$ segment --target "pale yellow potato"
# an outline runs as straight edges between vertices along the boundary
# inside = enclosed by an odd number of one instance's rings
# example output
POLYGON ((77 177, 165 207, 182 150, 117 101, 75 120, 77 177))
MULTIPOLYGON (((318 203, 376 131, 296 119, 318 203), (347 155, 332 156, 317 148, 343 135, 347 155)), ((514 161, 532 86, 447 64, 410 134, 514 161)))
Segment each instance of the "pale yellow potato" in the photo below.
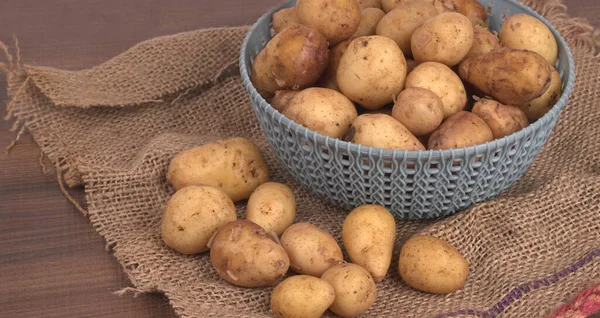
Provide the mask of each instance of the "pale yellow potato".
POLYGON ((248 201, 246 209, 246 219, 251 221, 260 226, 268 232, 274 232, 279 236, 293 223, 296 213, 296 203, 294 195, 292 191, 287 185, 274 182, 266 182, 261 185, 253 192, 248 201))
POLYGON ((388 210, 381 206, 377 205, 363 205, 352 210, 345 218, 342 228, 342 236, 345 248, 352 262, 353 263, 361 266, 369 272, 376 283, 380 282, 385 278, 391 262, 396 234, 396 224, 393 216, 388 210))
POLYGON ((220 188, 235 202, 248 198, 257 187, 269 179, 269 169, 259 148, 246 138, 233 138, 225 140, 220 140, 183 151, 175 156, 168 165, 167 178, 177 191, 187 185, 208 185, 220 188))
POLYGON ((381 0, 358 0, 359 6, 360 4, 361 9, 372 8, 381 8, 381 0))
POLYGON ((422 25, 429 19, 439 14, 434 6, 429 1, 423 0, 413 0, 400 5, 386 14, 379 22, 376 29, 376 34, 390 38, 396 42, 406 57, 412 56, 411 43, 411 38, 416 29, 422 25))
POLYGON ((434 6, 437 10, 439 14, 450 12, 456 12, 456 8, 454 2, 453 4, 453 0, 429 0, 434 6))
POLYGON ((401 250, 399 258, 399 273, 406 284, 418 290, 431 293, 440 294, 451 293, 461 288, 468 277, 469 269, 469 265, 465 258, 451 245, 440 239, 431 236, 419 235, 411 238, 404 244, 401 250))
POLYGON ((444 110, 443 103, 439 96, 430 90, 418 87, 409 87, 402 91, 397 98, 392 112, 392 116, 407 128, 414 136, 423 136, 431 133, 441 124, 444 117, 444 110))
POLYGON ((217 188, 209 186, 188 186, 179 190, 171 197, 167 203, 165 213, 162 220, 161 231, 162 239, 166 245, 183 254, 194 254, 204 252, 209 250, 207 245, 210 239, 219 228, 228 223, 236 220, 236 210, 234 205, 230 198, 221 190, 217 188))
POLYGON ((555 37, 547 26, 539 20, 527 14, 517 14, 508 18, 504 23, 499 33, 500 42, 506 47, 519 50, 527 50, 535 52, 543 56, 551 66, 555 65, 558 55, 558 46, 555 37))
POLYGON ((293 90, 278 90, 273 97, 270 102, 270 105, 277 110, 282 113, 287 107, 293 98, 294 97, 299 93, 299 91, 293 90))
POLYGON ((318 82, 318 86, 335 90, 340 91, 337 81, 337 72, 340 61, 343 55, 347 49, 353 38, 350 38, 339 43, 330 49, 329 54, 329 59, 327 67, 321 78, 320 78, 318 82))
POLYGON ((277 318, 320 318, 323 314, 333 302, 335 298, 335 290, 328 282, 316 277, 305 275, 298 275, 287 278, 275 287, 271 295, 271 309, 277 318))
POLYGON ((486 27, 474 26, 474 40, 473 44, 471 48, 465 57, 465 59, 479 55, 486 54, 493 51, 502 48, 496 35, 489 31, 486 27))
POLYGON ((315 87, 303 90, 292 99, 283 113, 286 117, 307 128, 327 136, 340 139, 346 134, 357 115, 357 110, 353 103, 345 96, 337 91, 325 88, 315 87))
POLYGON ((381 0, 382 9, 386 12, 386 13, 391 11, 402 4, 413 0, 381 0))
POLYGON ((425 150, 425 148, 419 141, 405 126, 389 115, 381 114, 362 114, 353 123, 348 138, 352 143, 378 148, 404 150, 425 150))
POLYGON ((272 23, 275 33, 279 33, 284 29, 288 27, 296 25, 301 24, 297 15, 295 6, 289 8, 281 9, 273 14, 272 19, 272 23))
POLYGON ((525 113, 530 122, 532 122, 540 118, 544 115, 557 103, 560 98, 562 94, 562 83, 559 72, 553 66, 552 68, 551 82, 549 87, 543 95, 529 102, 519 105, 520 109, 525 113))
POLYGON ((461 111, 448 118, 431 134, 428 144, 428 149, 436 150, 439 149, 447 149, 460 148, 480 144, 494 140, 493 133, 485 121, 478 116, 470 112, 465 111, 461 111))
POLYGON ((464 84, 456 73, 446 65, 435 62, 426 62, 418 65, 407 77, 406 82, 406 88, 417 87, 428 89, 432 91, 439 96, 443 103, 444 109, 444 119, 464 109, 467 103, 467 96, 464 84))
POLYGON ((243 287, 260 287, 272 285, 286 274, 289 267, 289 259, 285 251, 276 239, 259 226, 248 220, 238 220, 229 223, 220 228, 210 242, 210 256, 212 264, 220 277, 232 284, 243 287))
POLYGON ((342 317, 355 317, 369 309, 374 303, 377 297, 377 288, 375 283, 369 272, 362 267, 358 265, 350 263, 336 265, 324 272, 321 278, 331 284, 335 291, 335 299, 333 303, 329 308, 332 312, 342 317))
POLYGON ((358 37, 365 36, 375 35, 375 31, 378 24, 380 20, 384 17, 385 13, 381 9, 375 8, 367 8, 362 10, 360 24, 357 30, 350 38, 354 38, 358 37))
POLYGON ((291 269, 297 273, 319 277, 329 268, 343 262, 343 255, 340 247, 332 235, 326 231, 310 223, 303 222, 296 223, 287 228, 281 237, 281 244, 289 256, 291 264, 290 265, 291 269))
POLYGON ((298 0, 296 6, 296 11, 301 23, 312 26, 319 30, 327 39, 331 47, 348 38, 355 33, 359 26, 361 17, 361 7, 356 0, 298 0))
POLYGON ((340 61, 337 72, 337 81, 341 92, 351 100, 359 104, 365 109, 372 110, 380 108, 387 104, 392 102, 394 96, 397 96, 404 87, 407 68, 405 59, 402 52, 394 41, 386 37, 380 36, 368 36, 356 38, 352 41, 340 61))
POLYGON ((483 119, 487 123, 491 130, 495 139, 498 139, 518 131, 528 126, 529 123, 526 115, 522 110, 515 106, 505 105, 493 100, 483 98, 475 103, 473 107, 472 112, 483 119))

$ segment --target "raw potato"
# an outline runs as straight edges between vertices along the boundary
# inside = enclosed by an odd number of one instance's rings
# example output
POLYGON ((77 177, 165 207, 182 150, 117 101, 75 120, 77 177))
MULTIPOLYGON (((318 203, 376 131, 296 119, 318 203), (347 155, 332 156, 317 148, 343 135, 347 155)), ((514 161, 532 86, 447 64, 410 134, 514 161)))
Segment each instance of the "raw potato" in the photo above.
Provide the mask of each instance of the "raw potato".
POLYGON ((271 97, 278 90, 291 89, 298 90, 313 85, 323 73, 327 65, 328 57, 328 50, 327 39, 315 28, 303 25, 296 25, 285 29, 273 37, 258 55, 252 65, 251 80, 259 93, 265 98, 271 97))
POLYGON ((288 27, 301 24, 298 17, 294 6, 290 8, 286 8, 278 11, 273 14, 272 19, 272 23, 275 33, 279 33, 284 29, 288 27))
POLYGON ((462 14, 470 18, 475 18, 486 23, 487 19, 487 13, 485 8, 479 1, 475 0, 445 0, 451 2, 456 11, 457 12, 462 14))
POLYGON ((455 7, 455 6, 452 0, 430 0, 431 2, 437 10, 439 14, 451 12, 456 12, 455 7))
POLYGON ((318 82, 318 85, 322 87, 340 91, 339 87, 337 83, 337 72, 340 61, 343 55, 347 49, 349 45, 353 39, 348 39, 339 43, 332 48, 329 53, 329 60, 328 65, 324 73, 318 82))
POLYGON ((497 36, 490 32, 487 28, 476 26, 474 28, 474 41, 472 46, 465 59, 476 56, 486 54, 493 51, 502 48, 498 40, 497 36))
POLYGON ((306 89, 297 94, 290 102, 288 106, 283 113, 286 117, 310 129, 327 136, 340 139, 346 134, 357 115, 356 106, 346 97, 337 91, 325 88, 314 87, 306 89))
POLYGON ((381 0, 382 9, 387 13, 391 11, 404 3, 411 1, 413 0, 381 0))
POLYGON ((348 138, 352 143, 379 148, 405 150, 425 150, 425 148, 413 134, 402 124, 390 116, 383 114, 362 114, 353 123, 348 138))
POLYGON ((360 266, 349 263, 341 264, 328 269, 320 278, 330 283, 333 287, 335 291, 335 299, 333 304, 328 308, 334 313, 342 317, 352 317, 357 316, 370 308, 375 302, 377 295, 377 288, 375 283, 369 272, 360 266))
POLYGON ((543 56, 552 67, 556 62, 558 54, 558 48, 556 40, 549 28, 541 21, 533 17, 526 14, 518 14, 510 17, 506 20, 501 29, 499 35, 501 43, 505 46, 513 49, 522 50, 527 50, 535 52, 543 56))
POLYGON ((378 109, 391 102, 394 96, 397 96, 404 87, 407 67, 404 55, 395 42, 387 37, 379 36, 367 36, 358 38, 352 41, 340 61, 337 73, 337 81, 341 91, 351 100, 359 104, 366 109, 371 110, 378 109))
POLYGON ((279 236, 293 223, 296 213, 296 203, 293 192, 287 185, 274 182, 268 182, 261 185, 253 192, 248 201, 246 209, 246 219, 251 221, 260 226, 268 232, 274 232, 279 236))
POLYGON ((348 38, 355 33, 359 26, 361 17, 361 8, 356 0, 298 0, 296 6, 297 14, 301 22, 304 24, 312 26, 319 30, 327 39, 331 47, 348 38))
POLYGON ((426 62, 437 62, 452 66, 458 64, 468 53, 474 41, 474 34, 473 27, 469 19, 460 13, 448 12, 436 16, 428 20, 422 25, 415 30, 411 38, 411 48, 414 59, 419 63, 426 62))
POLYGON ((486 95, 490 96, 504 104, 511 105, 520 105, 541 96, 548 88, 551 82, 552 68, 542 56, 533 52, 508 49, 501 49, 485 54, 470 58, 461 63, 459 69, 459 74, 462 79, 472 84, 486 95))
POLYGON ((358 2, 362 10, 366 9, 367 8, 381 8, 381 0, 358 0, 358 2))
POLYGON ((395 41, 402 51, 405 56, 412 56, 411 45, 411 37, 417 28, 424 24, 425 21, 437 15, 437 11, 430 2, 423 0, 414 0, 402 4, 385 15, 377 25, 376 34, 388 37, 395 41))
POLYGON ((186 150, 176 155, 170 162, 167 173, 167 178, 177 191, 187 185, 211 185, 222 189, 235 202, 248 198, 257 187, 269 179, 269 169, 259 148, 246 138, 232 138, 225 140, 220 140, 197 147, 186 150))
POLYGON ((418 235, 411 238, 405 243, 401 250, 399 260, 399 272, 403 280, 410 286, 416 289, 430 293, 441 294, 451 293, 462 287, 467 278, 469 270, 469 264, 465 259, 454 247, 440 239, 434 237, 422 235, 418 235))
POLYGON ((467 101, 467 97, 465 87, 463 83, 457 74, 444 64, 433 62, 426 62, 418 65, 407 77, 406 82, 406 88, 415 87, 419 87, 431 90, 440 97, 444 106, 444 119, 465 108, 467 101))
POLYGON ((378 24, 380 20, 384 17, 385 13, 381 9, 375 8, 367 8, 362 11, 360 24, 357 31, 350 38, 355 38, 357 37, 375 35, 375 31, 378 24))
POLYGON ((172 196, 167 203, 166 210, 162 221, 161 232, 164 243, 168 246, 183 254, 194 254, 208 251, 207 243, 216 231, 222 226, 228 223, 236 220, 236 210, 233 203, 226 193, 217 188, 209 186, 189 186, 181 189, 172 196))
POLYGON ((487 123, 491 130, 495 139, 498 139, 518 131, 528 126, 528 120, 524 112, 517 107, 513 106, 504 105, 496 101, 484 98, 475 103, 472 112, 483 119, 487 123))
POLYGON ((280 91, 276 91, 274 96, 271 100, 270 102, 271 106, 277 110, 282 113, 287 107, 290 103, 293 98, 299 93, 299 91, 291 90, 278 90, 280 91))
POLYGON ((238 220, 225 225, 212 237, 210 256, 213 265, 217 273, 225 280, 235 285, 245 287, 259 287, 272 285, 286 274, 289 267, 289 259, 285 251, 272 236, 259 226, 248 220, 238 220))
POLYGON ((481 27, 488 29, 488 26, 486 22, 478 18, 474 17, 468 17, 468 18, 471 22, 474 28, 478 26, 481 27))
POLYGON ((522 104, 519 106, 523 111, 531 122, 532 122, 540 118, 545 114, 557 103, 560 98, 562 94, 562 82, 559 74, 556 68, 552 67, 551 83, 549 87, 543 95, 527 103, 522 104))
POLYGON ((296 273, 319 277, 329 268, 343 262, 343 254, 338 244, 331 234, 309 223, 301 222, 288 227, 281 237, 281 244, 289 256, 291 262, 290 266, 296 273))
POLYGON ((306 275, 296 275, 288 278, 277 285, 274 289, 271 296, 271 309, 277 318, 320 318, 323 314, 333 302, 335 298, 335 291, 331 284, 319 278, 306 275))
POLYGON ((429 139, 428 148, 433 150, 440 149, 449 149, 466 147, 491 141, 494 139, 492 131, 485 121, 473 113, 465 111, 460 111, 447 119, 432 133, 429 139))
POLYGON ((441 124, 444 117, 444 110, 443 103, 439 96, 430 90, 418 87, 409 87, 400 93, 396 100, 394 107, 392 111, 392 116, 406 127, 413 135, 418 136, 429 134, 432 132, 441 124))
POLYGON ((377 205, 363 205, 352 210, 345 218, 342 228, 342 236, 345 248, 348 253, 352 263, 360 265, 370 273, 376 283, 380 282, 385 278, 391 262, 396 234, 396 227, 394 217, 388 210, 381 206, 377 205))
POLYGON ((364 114, 382 114, 390 116, 392 116, 392 114, 393 106, 389 105, 387 105, 382 108, 375 110, 370 110, 364 111, 363 115, 364 114))

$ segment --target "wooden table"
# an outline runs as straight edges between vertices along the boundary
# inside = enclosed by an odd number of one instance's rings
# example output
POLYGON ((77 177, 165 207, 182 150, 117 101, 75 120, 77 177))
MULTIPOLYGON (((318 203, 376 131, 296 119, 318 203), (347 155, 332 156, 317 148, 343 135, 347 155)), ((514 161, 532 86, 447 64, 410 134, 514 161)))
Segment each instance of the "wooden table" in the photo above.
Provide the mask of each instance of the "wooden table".
MULTIPOLYGON (((39 162, 39 150, 29 135, 24 135, 8 157, 0 155, 0 317, 175 317, 174 313, 166 298, 160 295, 146 295, 117 297, 112 292, 130 285, 120 265, 112 255, 104 250, 104 241, 91 226, 87 218, 83 217, 62 194, 56 182, 56 177, 43 175, 39 162)), ((138 42, 152 37, 212 26, 230 26, 251 24, 266 10, 279 2, 278 0, 179 0, 175 1, 161 0, 0 0, 0 41, 12 44, 12 34, 18 36, 25 63, 76 70, 96 65, 116 55, 138 42)), ((570 15, 587 17, 596 27, 600 27, 600 3, 596 0, 567 0, 570 15)), ((3 150, 16 135, 8 130, 11 124, 0 120, 0 146, 3 150)), ((0 75, 0 101, 3 106, 7 100, 4 77, 0 75)), ((74 190, 74 197, 83 201, 83 190, 74 190)))

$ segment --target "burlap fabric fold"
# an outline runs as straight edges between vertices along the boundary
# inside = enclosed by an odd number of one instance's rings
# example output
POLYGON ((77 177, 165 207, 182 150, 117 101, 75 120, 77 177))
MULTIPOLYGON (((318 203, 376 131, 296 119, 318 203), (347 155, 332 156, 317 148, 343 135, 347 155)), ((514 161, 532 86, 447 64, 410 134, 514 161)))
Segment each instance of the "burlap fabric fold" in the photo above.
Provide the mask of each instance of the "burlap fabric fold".
MULTIPOLYGON (((141 43, 115 58, 91 69, 74 72, 19 64, 16 58, 0 65, 7 75, 11 100, 8 106, 9 117, 15 120, 15 131, 31 133, 44 154, 56 167, 63 181, 70 186, 84 186, 90 221, 107 242, 138 292, 160 292, 166 294, 177 313, 184 317, 269 317, 270 288, 248 289, 233 286, 218 278, 207 255, 183 256, 165 247, 160 238, 160 225, 165 204, 174 191, 164 178, 168 161, 179 151, 220 138, 243 136, 251 139, 264 151, 272 172, 272 179, 293 186, 298 204, 297 221, 308 221, 331 231, 338 240, 345 211, 322 202, 291 179, 275 158, 260 130, 236 69, 239 48, 247 27, 201 30, 157 38, 141 43)), ((529 171, 516 184, 497 199, 473 207, 453 217, 437 221, 409 222, 399 221, 397 247, 414 233, 429 233, 448 241, 464 254, 470 263, 470 275, 465 287, 451 295, 430 295, 413 290, 402 283, 397 272, 397 251, 386 280, 378 285, 378 301, 364 316, 409 317, 539 317, 549 314, 581 291, 600 281, 600 103, 600 57, 595 56, 594 30, 581 20, 568 18, 560 1, 524 0, 527 4, 547 17, 561 32, 573 49, 577 70, 575 90, 548 142, 529 171)), ((239 216, 244 216, 244 206, 238 205, 239 216)))

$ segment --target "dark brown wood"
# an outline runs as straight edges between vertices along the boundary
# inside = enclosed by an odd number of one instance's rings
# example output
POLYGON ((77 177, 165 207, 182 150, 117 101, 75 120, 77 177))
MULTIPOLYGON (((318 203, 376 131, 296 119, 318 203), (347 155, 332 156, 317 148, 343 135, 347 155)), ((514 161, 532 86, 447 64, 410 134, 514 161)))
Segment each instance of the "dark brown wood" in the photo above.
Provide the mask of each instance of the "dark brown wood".
MULTIPOLYGON (((113 256, 104 250, 104 241, 90 225, 88 219, 82 216, 62 194, 56 182, 56 177, 43 175, 39 162, 39 149, 28 135, 24 135, 8 157, 0 155, 0 317, 175 317, 167 299, 160 295, 116 296, 112 292, 130 285, 119 264, 113 256)), ((179 0, 175 1, 159 0, 0 0, 0 41, 12 43, 12 33, 18 36, 25 63, 75 69, 90 67, 118 54, 138 42, 156 36, 207 27, 251 24, 268 8, 278 3, 278 0, 179 0)), ((570 15, 587 17, 595 26, 600 27, 600 2, 593 0, 567 0, 570 15)), ((10 124, 0 120, 0 146, 3 150, 16 135, 8 131, 10 124)), ((0 104, 5 105, 6 97, 4 76, 0 76, 0 104)), ((76 199, 83 200, 83 191, 72 191, 76 199)), ((0 113, 5 114, 4 106, 0 113)))

